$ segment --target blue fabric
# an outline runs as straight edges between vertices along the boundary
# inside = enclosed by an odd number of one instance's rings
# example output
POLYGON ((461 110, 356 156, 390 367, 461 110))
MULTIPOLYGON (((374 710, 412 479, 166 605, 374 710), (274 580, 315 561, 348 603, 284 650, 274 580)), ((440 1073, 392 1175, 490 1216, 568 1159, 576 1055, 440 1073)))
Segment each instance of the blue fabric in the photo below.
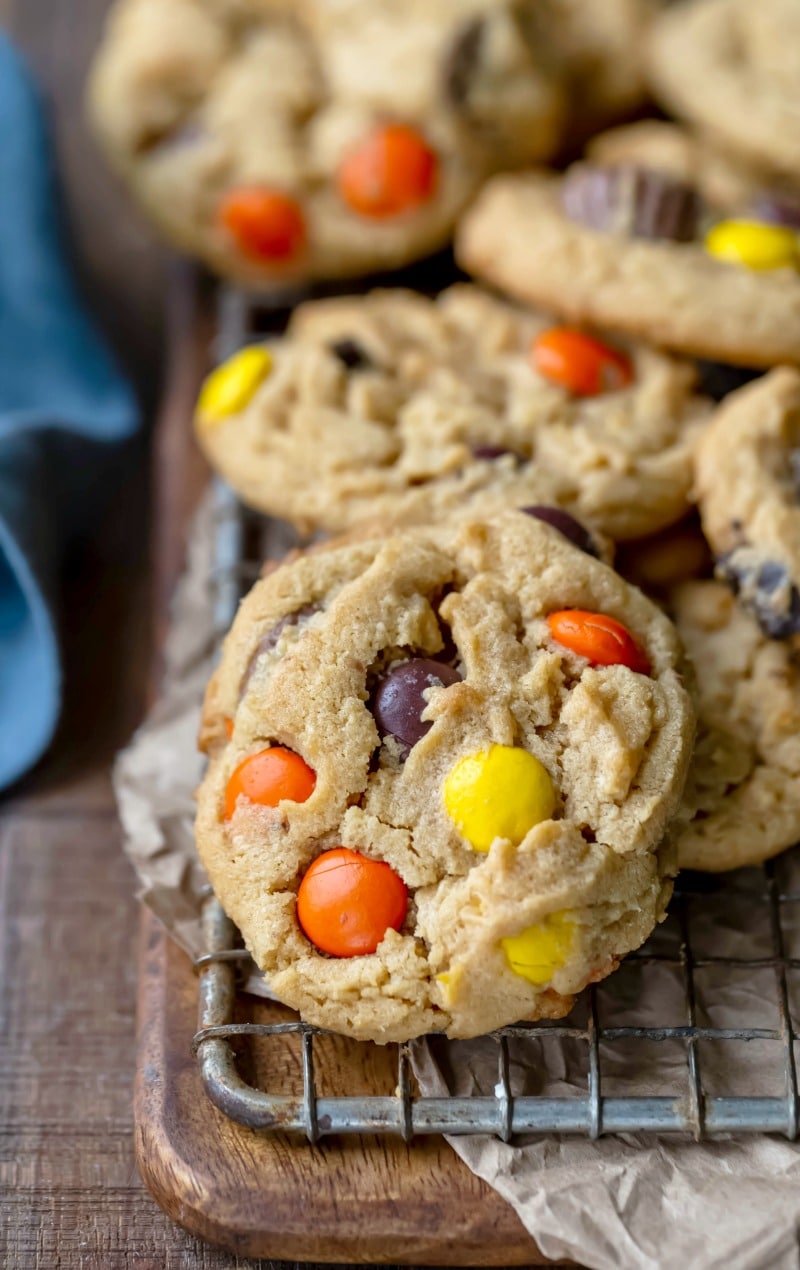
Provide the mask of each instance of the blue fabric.
POLYGON ((59 715, 61 677, 54 608, 59 568, 65 547, 78 530, 85 528, 109 453, 133 433, 138 423, 135 402, 82 307, 64 257, 50 144, 35 89, 22 59, 0 31, 0 790, 14 781, 40 757, 52 737, 59 715))

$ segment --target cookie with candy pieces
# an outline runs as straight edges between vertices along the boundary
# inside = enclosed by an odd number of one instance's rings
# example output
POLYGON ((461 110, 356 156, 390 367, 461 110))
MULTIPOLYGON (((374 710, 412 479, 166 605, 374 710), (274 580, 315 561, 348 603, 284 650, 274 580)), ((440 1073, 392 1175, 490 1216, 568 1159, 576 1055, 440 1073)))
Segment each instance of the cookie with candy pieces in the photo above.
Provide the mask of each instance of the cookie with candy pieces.
POLYGON ((646 535, 682 518, 690 503, 693 447, 713 407, 700 392, 695 365, 633 342, 567 327, 547 316, 511 307, 478 288, 461 285, 432 300, 401 289, 305 304, 295 311, 285 337, 245 349, 211 374, 200 396, 196 418, 196 438, 212 464, 253 508, 291 520, 303 530, 343 531, 368 520, 384 525, 486 514, 513 506, 556 505, 583 522, 588 530, 620 540, 646 535))
POLYGON ((199 793, 196 844, 215 890, 277 995, 310 1022, 363 1039, 397 1042, 435 1029, 466 1038, 517 1020, 564 1015, 579 989, 609 973, 627 952, 639 946, 663 915, 675 872, 670 830, 686 779, 695 723, 680 645, 669 619, 611 569, 571 543, 554 527, 519 511, 492 518, 407 530, 388 537, 335 544, 292 559, 258 582, 240 608, 205 700, 202 741, 210 762, 199 793))

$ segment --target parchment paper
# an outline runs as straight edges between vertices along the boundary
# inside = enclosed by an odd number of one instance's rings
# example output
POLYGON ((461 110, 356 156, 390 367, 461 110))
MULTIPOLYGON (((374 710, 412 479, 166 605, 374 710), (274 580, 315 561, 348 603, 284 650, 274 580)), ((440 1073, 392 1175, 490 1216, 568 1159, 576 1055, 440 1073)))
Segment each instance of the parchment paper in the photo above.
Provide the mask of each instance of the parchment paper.
MULTIPOLYGON (((678 1267, 682 1270, 785 1270, 800 1266, 800 1148, 780 1138, 754 1135, 702 1144, 677 1139, 535 1137, 509 1146, 488 1135, 448 1140, 469 1167, 494 1187, 514 1208, 546 1256, 570 1258, 599 1270, 678 1267)), ((213 617, 209 585, 213 531, 210 501, 199 512, 191 535, 189 566, 176 594, 162 697, 115 767, 115 786, 129 855, 140 881, 139 895, 192 956, 204 952, 199 924, 199 895, 205 879, 192 845, 193 793, 203 769, 195 744, 202 693, 213 662, 213 617)), ((733 892, 709 879, 707 895, 686 900, 694 958, 717 954, 754 958, 771 956, 771 935, 760 870, 737 873, 733 892)), ((669 964, 628 962, 598 989, 598 1007, 602 1026, 679 1025, 687 1022, 680 971, 669 964)), ((728 970, 702 965, 695 973, 699 1024, 778 1028, 776 979, 771 967, 728 970)), ((619 1041, 602 1045, 603 1094, 687 1093, 685 1049, 680 1042, 619 1041)), ((699 1054, 704 1085, 711 1094, 784 1094, 783 1053, 780 1042, 701 1042, 699 1054)), ((492 1092, 497 1082, 497 1047, 493 1041, 447 1042, 435 1037, 412 1045, 412 1061, 423 1094, 492 1092)), ((514 1093, 562 1094, 587 1087, 587 1046, 580 1040, 543 1037, 511 1041, 511 1080, 514 1093)), ((669 917, 648 946, 653 952, 674 952, 682 938, 676 917, 669 917)), ((787 955, 800 957, 800 906, 784 906, 787 955)), ((792 855, 783 861, 782 889, 800 892, 800 866, 792 855)), ((789 973, 793 1009, 800 1010, 800 973, 789 973)), ((286 548, 285 534, 277 525, 270 545, 278 555, 286 548)), ((270 996, 264 980, 254 973, 248 990, 270 996)), ((578 1004, 574 1020, 581 1025, 586 1004, 578 1004)))

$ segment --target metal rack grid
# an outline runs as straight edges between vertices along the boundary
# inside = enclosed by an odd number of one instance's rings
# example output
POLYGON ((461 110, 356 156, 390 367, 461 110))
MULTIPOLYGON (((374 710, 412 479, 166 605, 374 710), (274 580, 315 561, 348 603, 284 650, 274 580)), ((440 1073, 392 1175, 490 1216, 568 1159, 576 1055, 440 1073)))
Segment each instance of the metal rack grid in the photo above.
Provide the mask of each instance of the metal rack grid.
MULTIPOLYGON (((523 1023, 490 1034, 497 1049, 497 1080, 490 1095, 428 1097, 416 1093, 407 1044, 397 1046, 396 1088, 384 1096, 324 1096, 315 1079, 314 1045, 324 1031, 299 1021, 270 1024, 233 1021, 241 968, 249 959, 234 927, 209 889, 204 901, 203 925, 209 951, 195 963, 199 978, 199 1029, 192 1041, 204 1086, 211 1101, 231 1118, 254 1129, 298 1132, 313 1142, 328 1134, 389 1133, 408 1140, 415 1135, 493 1133, 506 1142, 518 1134, 567 1133, 589 1137, 625 1133, 685 1133, 699 1139, 733 1133, 778 1133, 794 1140, 798 1134, 797 1032, 793 1023, 794 971, 800 971, 800 957, 789 954, 796 933, 800 955, 800 847, 758 870, 746 870, 747 886, 736 873, 718 878, 681 874, 668 918, 675 933, 674 947, 661 947, 657 938, 629 956, 614 976, 582 993, 582 1021, 523 1023), (553 1097, 514 1091, 511 1074, 515 1043, 534 1039, 577 1042, 586 1057, 586 1090, 553 1097), (273 1037, 289 1033, 301 1038, 302 1095, 279 1094, 250 1085, 239 1072, 233 1044, 240 1037, 273 1037), (744 1092, 720 1094, 708 1086, 703 1046, 763 1043, 777 1065, 776 1093, 756 1093, 752 1064, 744 1064, 739 1074, 748 1086, 744 1092), (681 986, 680 1021, 652 1023, 654 997, 645 991, 626 1004, 632 1020, 618 1027, 601 1020, 619 992, 623 969, 669 968, 681 986), (680 1046, 680 1088, 666 1092, 625 1092, 627 1075, 635 1071, 640 1046, 680 1046), (762 977, 746 997, 735 1026, 713 1026, 713 1006, 704 1007, 698 982, 703 973, 715 974, 722 984, 762 977), (747 955, 698 952, 696 947, 720 902, 725 910, 742 908, 740 933, 747 955), (607 1094, 608 1077, 607 1049, 620 1041, 630 1048, 620 1094, 607 1094), (775 1018, 760 1018, 759 998, 772 993, 775 1018), (781 879, 794 871, 797 880, 786 886, 781 879)), ((220 637, 228 629, 239 599, 259 573, 260 557, 249 554, 252 520, 229 489, 219 482, 216 489, 216 563, 211 581, 215 595, 215 625, 220 637)), ((240 347, 251 331, 252 309, 239 293, 229 292, 223 297, 221 357, 240 347)))

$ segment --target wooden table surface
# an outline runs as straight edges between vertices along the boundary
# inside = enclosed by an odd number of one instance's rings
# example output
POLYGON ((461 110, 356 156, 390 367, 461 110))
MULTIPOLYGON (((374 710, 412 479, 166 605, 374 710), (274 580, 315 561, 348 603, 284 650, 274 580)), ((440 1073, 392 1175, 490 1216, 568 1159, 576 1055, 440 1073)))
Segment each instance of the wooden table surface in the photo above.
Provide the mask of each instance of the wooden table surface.
MULTIPOLYGON (((123 856, 109 775, 113 756, 143 716, 153 649, 151 530, 147 435, 122 459, 113 510, 70 565, 64 586, 63 611, 67 689, 63 719, 55 744, 39 768, 0 801, 0 1133, 0 1264, 15 1270, 86 1270, 206 1268, 269 1265, 240 1259, 191 1239, 168 1219, 146 1194, 134 1166, 131 1111, 138 914, 132 873, 123 856)), ((50 107, 79 275, 97 316, 139 391, 146 420, 151 418, 162 378, 164 255, 103 167, 84 125, 81 97, 86 68, 107 8, 106 0, 0 0, 0 17, 31 61, 50 107)))

